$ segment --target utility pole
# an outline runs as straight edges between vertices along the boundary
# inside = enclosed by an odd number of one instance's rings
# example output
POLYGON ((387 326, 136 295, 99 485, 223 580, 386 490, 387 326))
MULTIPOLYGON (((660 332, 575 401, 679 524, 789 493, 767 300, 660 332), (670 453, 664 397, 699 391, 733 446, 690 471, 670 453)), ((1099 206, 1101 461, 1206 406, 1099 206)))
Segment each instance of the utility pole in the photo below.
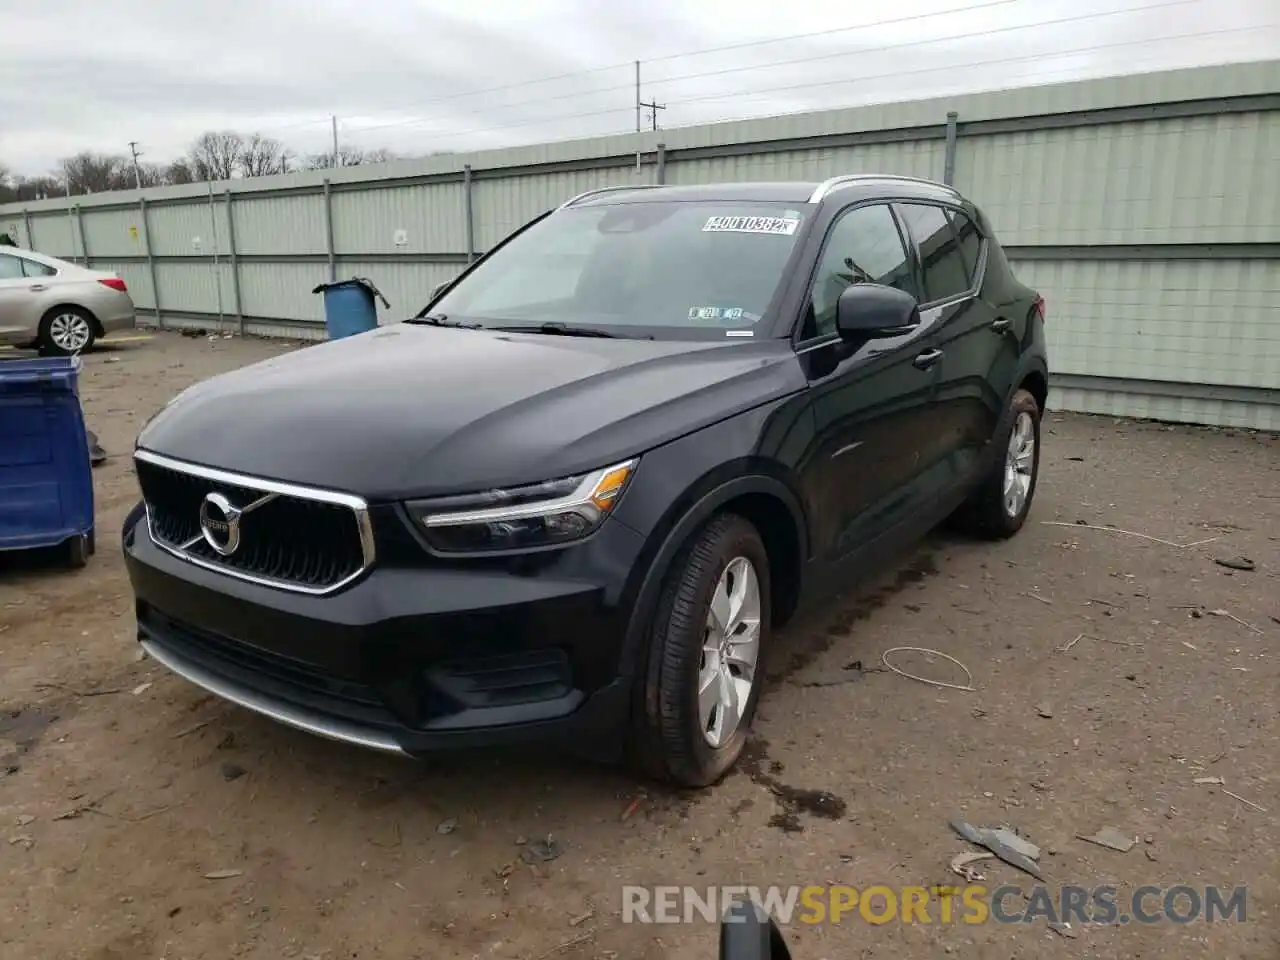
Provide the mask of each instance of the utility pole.
POLYGON ((141 154, 137 149, 137 141, 130 141, 129 144, 135 176, 135 185, 138 190, 142 189, 140 170, 138 159, 141 154))
POLYGON ((642 124, 641 113, 642 109, 641 90, 641 63, 637 59, 634 64, 635 74, 635 115, 636 133, 642 132, 642 124))
POLYGON ((658 121, 658 111, 666 109, 666 105, 653 102, 642 102, 641 106, 649 110, 652 124, 652 130, 656 132, 659 128, 658 121))
POLYGON ((336 169, 339 165, 338 128, 336 115, 331 115, 332 147, 333 160, 332 165, 336 169))

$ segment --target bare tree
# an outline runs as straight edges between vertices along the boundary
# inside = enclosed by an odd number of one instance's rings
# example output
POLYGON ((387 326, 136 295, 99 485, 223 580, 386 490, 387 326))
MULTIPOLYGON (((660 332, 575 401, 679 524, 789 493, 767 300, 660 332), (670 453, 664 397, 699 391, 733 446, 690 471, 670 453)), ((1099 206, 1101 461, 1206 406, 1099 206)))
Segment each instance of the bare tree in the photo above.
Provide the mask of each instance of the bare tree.
POLYGON ((71 192, 76 193, 104 192, 115 188, 118 174, 128 161, 120 156, 93 153, 86 151, 60 161, 58 167, 63 178, 69 183, 71 192))
POLYGON ((384 162, 395 158, 392 153, 384 148, 366 151, 354 146, 344 145, 339 147, 336 159, 332 152, 309 155, 305 161, 305 168, 314 170, 361 165, 384 162))
POLYGON ((227 180, 232 178, 240 168, 244 154, 245 142, 242 135, 234 131, 209 131, 197 138, 190 148, 189 161, 195 180, 227 180))
POLYGON ((256 177, 287 173, 289 164, 290 156, 284 145, 278 140, 255 133, 245 139, 240 160, 240 171, 244 177, 256 177))
POLYGON ((183 157, 173 161, 164 169, 163 176, 164 182, 171 185, 194 183, 198 179, 190 158, 183 157))
POLYGON ((138 166, 138 177, 143 187, 154 187, 164 185, 166 181, 165 172, 157 163, 142 162, 138 166))
POLYGON ((143 188, 159 186, 165 184, 167 179, 164 172, 157 164, 144 162, 139 163, 135 174, 134 166, 131 161, 126 161, 113 174, 110 189, 115 190, 129 190, 134 189, 140 184, 143 188))
POLYGON ((64 195, 65 187, 57 178, 50 176, 41 176, 39 177, 13 177, 10 188, 12 199, 18 201, 29 201, 64 195))

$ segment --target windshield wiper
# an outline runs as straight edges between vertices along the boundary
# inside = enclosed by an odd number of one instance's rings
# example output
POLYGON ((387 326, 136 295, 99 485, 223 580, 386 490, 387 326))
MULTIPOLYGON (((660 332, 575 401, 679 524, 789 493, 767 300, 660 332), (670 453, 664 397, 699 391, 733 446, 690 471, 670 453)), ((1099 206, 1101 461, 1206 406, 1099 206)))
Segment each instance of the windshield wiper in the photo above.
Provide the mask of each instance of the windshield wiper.
POLYGON ((589 327, 571 326, 558 322, 546 322, 538 325, 507 326, 491 328, 505 332, 530 333, 566 336, 604 338, 618 338, 618 335, 601 329, 589 327))
POLYGON ((469 322, 457 320, 450 320, 445 314, 421 314, 405 321, 407 323, 420 323, 443 327, 467 329, 480 329, 482 325, 477 322, 469 322))

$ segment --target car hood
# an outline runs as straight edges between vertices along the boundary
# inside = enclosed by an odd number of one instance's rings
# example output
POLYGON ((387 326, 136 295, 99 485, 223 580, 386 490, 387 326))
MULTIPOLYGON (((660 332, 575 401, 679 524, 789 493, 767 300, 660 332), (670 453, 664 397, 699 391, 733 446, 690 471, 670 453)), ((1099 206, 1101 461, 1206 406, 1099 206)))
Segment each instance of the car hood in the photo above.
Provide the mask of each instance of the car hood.
POLYGON ((397 324, 345 339, 310 347, 207 380, 183 392, 144 427, 138 446, 171 457, 255 476, 357 493, 376 501, 481 490, 557 478, 622 460, 733 414, 803 389, 804 377, 787 341, 694 342, 565 337, 397 324))

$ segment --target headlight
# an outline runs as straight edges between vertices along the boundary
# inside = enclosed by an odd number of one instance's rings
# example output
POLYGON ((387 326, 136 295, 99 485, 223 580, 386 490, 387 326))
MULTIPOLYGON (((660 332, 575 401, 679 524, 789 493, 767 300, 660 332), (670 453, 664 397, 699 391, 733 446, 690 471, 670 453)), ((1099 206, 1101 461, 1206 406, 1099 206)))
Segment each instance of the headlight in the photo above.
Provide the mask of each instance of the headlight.
POLYGON ((589 473, 530 486, 461 497, 407 503, 410 513, 421 526, 431 547, 439 553, 484 553, 529 550, 560 545, 582 539, 596 530, 616 503, 633 472, 635 459, 589 473))

